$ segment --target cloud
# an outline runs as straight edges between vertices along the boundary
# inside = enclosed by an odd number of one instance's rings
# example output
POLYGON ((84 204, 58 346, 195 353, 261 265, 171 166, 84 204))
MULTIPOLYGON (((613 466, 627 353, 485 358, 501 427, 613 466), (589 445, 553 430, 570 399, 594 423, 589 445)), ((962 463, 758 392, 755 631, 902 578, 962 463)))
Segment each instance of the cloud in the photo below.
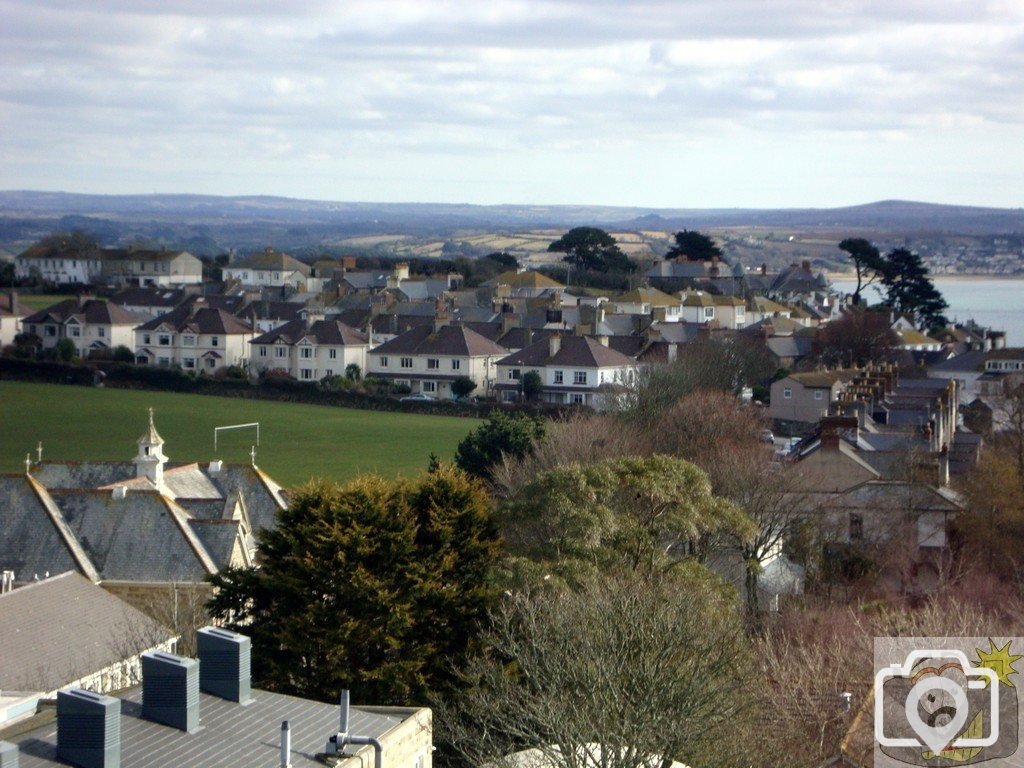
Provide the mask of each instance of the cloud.
MULTIPOLYGON (((253 191, 326 197, 361 196, 366 186, 317 182, 326 174, 342 178, 354 163, 367 178, 381 167, 388 199, 435 199, 441 186, 403 181, 390 170, 404 166, 413 180, 444 170, 449 195, 471 168, 493 172, 493 195, 523 193, 522 183, 505 181, 531 168, 538 200, 602 202, 621 195, 637 178, 626 169, 662 158, 661 168, 677 166, 682 148, 705 147, 731 175, 707 180, 718 199, 743 186, 742 168, 762 166, 765 148, 787 157, 795 146, 833 148, 850 159, 851 194, 893 198, 900 192, 880 185, 894 141, 924 148, 945 143, 969 148, 944 194, 954 195, 967 177, 992 171, 989 150, 971 167, 970 146, 1012 133, 1024 120, 1024 7, 1015 2, 804 0, 636 0, 516 0, 488 3, 429 0, 318 1, 291 8, 272 0, 94 1, 73 9, 55 0, 0 0, 0 132, 0 150, 21 188, 51 184, 66 163, 69 179, 88 173, 98 191, 125 191, 143 175, 152 190, 191 171, 209 192, 253 191), (604 163, 599 185, 576 183, 604 163), (220 173, 228 151, 234 173, 220 173), (239 189, 240 173, 252 179, 239 189)), ((637 195, 667 205, 702 204, 693 190, 684 193, 655 171, 637 195)), ((821 181, 807 177, 778 192, 780 204, 794 204, 821 181)), ((921 156, 906 151, 893 172, 913 175, 921 156)), ((1019 190, 993 188, 991 199, 1019 205, 1019 190)))

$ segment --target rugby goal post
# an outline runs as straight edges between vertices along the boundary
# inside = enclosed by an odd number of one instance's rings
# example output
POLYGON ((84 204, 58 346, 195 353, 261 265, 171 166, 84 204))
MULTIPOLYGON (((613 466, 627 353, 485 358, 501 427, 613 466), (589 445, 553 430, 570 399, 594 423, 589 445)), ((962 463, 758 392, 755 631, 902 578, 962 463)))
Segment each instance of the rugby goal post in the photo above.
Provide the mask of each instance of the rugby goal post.
POLYGON ((216 453, 218 446, 218 441, 219 433, 223 431, 250 428, 255 428, 256 434, 256 445, 260 445, 260 423, 258 422, 221 426, 214 428, 214 450, 216 453))

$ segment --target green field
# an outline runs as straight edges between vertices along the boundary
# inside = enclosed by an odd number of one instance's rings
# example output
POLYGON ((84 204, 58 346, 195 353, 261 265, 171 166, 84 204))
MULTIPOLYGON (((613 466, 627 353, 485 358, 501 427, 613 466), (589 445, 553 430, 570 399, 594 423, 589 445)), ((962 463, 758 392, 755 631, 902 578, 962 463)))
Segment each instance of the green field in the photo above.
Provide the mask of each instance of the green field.
POLYGON ((106 389, 0 381, 0 472, 23 471, 25 454, 42 441, 45 460, 132 460, 138 437, 145 431, 148 406, 154 407, 156 427, 166 443, 164 449, 171 462, 222 460, 235 463, 249 461, 249 449, 255 438, 255 429, 222 432, 216 454, 213 449, 213 427, 259 421, 261 444, 257 449, 257 464, 282 485, 297 485, 313 476, 344 480, 367 470, 390 476, 411 476, 426 468, 431 451, 450 461, 458 442, 478 424, 474 419, 372 411, 197 395, 106 389))
POLYGON ((74 296, 68 295, 38 294, 19 294, 19 302, 34 312, 43 309, 50 307, 69 298, 74 298, 74 296))

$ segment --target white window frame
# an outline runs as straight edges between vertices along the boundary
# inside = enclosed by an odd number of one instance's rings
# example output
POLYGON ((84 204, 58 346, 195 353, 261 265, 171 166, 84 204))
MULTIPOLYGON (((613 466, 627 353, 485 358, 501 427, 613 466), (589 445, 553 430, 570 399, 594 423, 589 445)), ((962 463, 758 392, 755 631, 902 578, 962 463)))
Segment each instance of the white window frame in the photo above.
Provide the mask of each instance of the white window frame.
POLYGON ((783 398, 788 400, 792 398, 792 387, 785 387, 783 390, 783 398))
POLYGON ((573 385, 580 386, 586 386, 588 383, 588 371, 573 371, 573 385))

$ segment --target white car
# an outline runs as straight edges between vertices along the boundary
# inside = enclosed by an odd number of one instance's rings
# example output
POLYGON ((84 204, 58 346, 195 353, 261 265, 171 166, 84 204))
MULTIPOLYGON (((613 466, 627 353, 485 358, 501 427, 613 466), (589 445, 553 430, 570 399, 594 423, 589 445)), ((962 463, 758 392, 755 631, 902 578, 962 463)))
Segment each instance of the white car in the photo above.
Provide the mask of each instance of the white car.
POLYGON ((432 397, 423 393, 418 393, 399 398, 401 403, 406 403, 410 402, 414 403, 421 402, 435 402, 435 398, 432 397))

